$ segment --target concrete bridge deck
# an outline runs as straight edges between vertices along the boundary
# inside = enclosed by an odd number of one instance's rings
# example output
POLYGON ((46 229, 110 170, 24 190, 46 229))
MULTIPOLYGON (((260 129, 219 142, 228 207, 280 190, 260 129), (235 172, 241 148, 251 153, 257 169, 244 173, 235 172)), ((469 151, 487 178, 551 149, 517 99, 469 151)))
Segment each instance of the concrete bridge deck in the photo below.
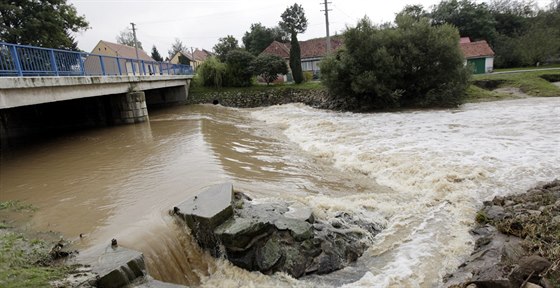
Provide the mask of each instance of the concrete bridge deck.
POLYGON ((186 100, 188 91, 189 81, 194 77, 191 75, 164 75, 134 76, 125 75, 121 76, 87 76, 65 77, 0 77, 0 109, 10 108, 83 98, 125 93, 133 91, 142 91, 166 88, 179 87, 186 87, 180 91, 186 94, 176 98, 182 98, 186 100))

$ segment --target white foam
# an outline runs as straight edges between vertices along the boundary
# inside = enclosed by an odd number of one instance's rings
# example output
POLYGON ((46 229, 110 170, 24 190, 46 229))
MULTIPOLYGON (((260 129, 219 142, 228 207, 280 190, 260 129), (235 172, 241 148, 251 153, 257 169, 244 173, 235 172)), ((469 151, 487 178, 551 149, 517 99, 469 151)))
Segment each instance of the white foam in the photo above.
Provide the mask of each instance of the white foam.
POLYGON ((276 106, 252 111, 251 116, 283 131, 284 135, 303 150, 345 172, 364 175, 394 189, 395 193, 362 193, 338 199, 326 199, 319 196, 310 196, 309 202, 316 207, 316 212, 327 211, 333 207, 374 211, 380 214, 375 219, 387 219, 388 227, 377 239, 371 251, 370 272, 361 281, 352 284, 385 287, 398 285, 415 286, 431 286, 438 283, 446 272, 451 272, 471 248, 471 238, 467 232, 477 207, 482 201, 497 195, 522 192, 541 181, 549 181, 560 175, 560 98, 531 98, 519 100, 464 105, 459 109, 366 114, 340 113, 315 109, 299 104, 276 106))

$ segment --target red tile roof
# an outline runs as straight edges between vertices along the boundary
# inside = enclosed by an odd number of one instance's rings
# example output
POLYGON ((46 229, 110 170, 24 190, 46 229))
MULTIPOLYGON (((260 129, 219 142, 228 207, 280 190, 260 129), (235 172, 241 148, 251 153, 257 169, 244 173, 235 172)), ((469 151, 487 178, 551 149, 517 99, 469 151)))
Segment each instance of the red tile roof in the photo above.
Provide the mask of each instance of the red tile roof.
POLYGON ((472 58, 476 58, 488 56, 493 56, 495 55, 494 51, 493 51, 485 40, 473 42, 465 43, 460 43, 460 46, 465 58, 469 59, 472 58))
POLYGON ((196 61, 205 61, 208 57, 212 55, 212 53, 204 49, 200 50, 198 48, 194 50, 193 56, 196 61))
MULTIPOLYGON (((301 52, 301 59, 318 58, 323 57, 327 55, 326 42, 326 38, 318 38, 305 41, 299 41, 301 52)), ((273 41, 262 53, 277 55, 284 58, 289 58, 290 48, 291 47, 290 43, 282 43, 277 41, 273 41)), ((331 37, 331 49, 335 50, 341 47, 343 43, 342 37, 331 37)))
POLYGON ((461 37, 460 39, 460 43, 469 43, 471 42, 470 37, 461 37))
MULTIPOLYGON (((136 49, 133 47, 121 44, 113 43, 102 40, 99 42, 103 42, 107 47, 115 52, 116 52, 119 57, 136 59, 136 49)), ((139 59, 146 61, 156 61, 150 57, 144 50, 140 49, 138 49, 138 55, 139 59)), ((92 54, 98 54, 97 51, 92 51, 92 54)))

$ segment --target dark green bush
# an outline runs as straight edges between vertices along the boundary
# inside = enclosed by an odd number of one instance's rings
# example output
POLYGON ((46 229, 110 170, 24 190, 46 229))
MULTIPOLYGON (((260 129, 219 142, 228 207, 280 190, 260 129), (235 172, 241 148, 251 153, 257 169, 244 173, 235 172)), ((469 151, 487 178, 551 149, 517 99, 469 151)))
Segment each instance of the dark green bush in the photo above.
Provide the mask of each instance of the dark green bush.
POLYGON ((349 97, 361 107, 367 109, 378 109, 398 107, 450 107, 462 103, 468 83, 468 72, 464 65, 464 59, 459 47, 459 35, 456 28, 449 25, 432 26, 427 19, 418 19, 405 15, 398 15, 395 26, 374 26, 368 18, 362 19, 355 28, 349 28, 344 34, 345 48, 332 55, 321 62, 321 79, 334 97, 349 97))
POLYGON ((226 64, 222 63, 215 57, 210 57, 201 65, 199 67, 197 71, 197 76, 199 79, 201 84, 206 87, 214 87, 219 88, 223 86, 224 79, 226 72, 226 64))

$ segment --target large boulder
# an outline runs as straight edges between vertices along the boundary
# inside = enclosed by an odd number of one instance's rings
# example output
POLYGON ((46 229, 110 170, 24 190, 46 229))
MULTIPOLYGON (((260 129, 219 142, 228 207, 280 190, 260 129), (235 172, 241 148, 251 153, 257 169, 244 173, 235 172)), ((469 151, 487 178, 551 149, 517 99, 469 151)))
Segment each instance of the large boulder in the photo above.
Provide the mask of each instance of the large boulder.
POLYGON ((211 188, 191 198, 174 208, 174 212, 186 222, 200 246, 218 257, 224 256, 234 264, 245 269, 269 274, 277 272, 285 272, 297 278, 311 273, 324 274, 340 269, 357 260, 368 247, 373 236, 381 230, 382 226, 355 215, 340 212, 334 219, 315 219, 312 209, 298 202, 284 201, 254 201, 243 193, 232 193, 232 184, 223 184, 211 188), (197 208, 193 209, 195 202, 197 208))

